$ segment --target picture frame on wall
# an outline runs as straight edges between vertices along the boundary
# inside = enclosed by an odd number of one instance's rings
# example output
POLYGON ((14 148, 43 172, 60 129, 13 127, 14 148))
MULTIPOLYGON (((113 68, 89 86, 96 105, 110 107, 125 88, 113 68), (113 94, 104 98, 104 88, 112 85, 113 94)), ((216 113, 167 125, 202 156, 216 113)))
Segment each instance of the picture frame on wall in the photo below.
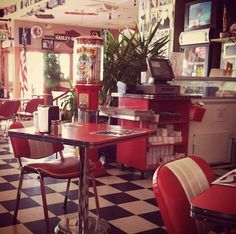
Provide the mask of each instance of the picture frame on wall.
POLYGON ((42 49, 49 50, 54 50, 54 40, 52 39, 44 39, 46 38, 42 39, 42 49))
POLYGON ((223 56, 224 54, 223 58, 226 59, 232 58, 235 59, 236 57, 236 48, 235 43, 231 42, 233 43, 225 43, 224 46, 224 52, 223 56))
POLYGON ((93 30, 91 31, 90 32, 91 37, 92 36, 96 36, 100 37, 101 34, 100 31, 97 31, 93 30))

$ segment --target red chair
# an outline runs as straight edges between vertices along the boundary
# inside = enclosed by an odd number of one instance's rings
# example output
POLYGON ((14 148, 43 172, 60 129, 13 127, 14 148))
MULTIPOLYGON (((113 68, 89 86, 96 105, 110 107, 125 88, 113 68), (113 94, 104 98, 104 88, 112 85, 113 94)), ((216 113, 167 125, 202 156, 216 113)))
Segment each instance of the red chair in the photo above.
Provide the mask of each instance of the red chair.
POLYGON ((10 121, 15 121, 16 114, 20 106, 20 101, 18 100, 5 100, 5 101, 1 103, 0 108, 0 122, 5 122, 4 129, 3 128, 3 132, 5 135, 8 128, 10 121))
MULTIPOLYGON (((53 143, 34 140, 29 140, 25 138, 14 137, 10 137, 11 144, 13 149, 14 155, 17 159, 21 167, 21 171, 17 193, 16 206, 14 214, 14 218, 13 223, 16 223, 17 219, 17 215, 18 211, 23 180, 24 174, 29 173, 37 173, 40 183, 43 205, 46 226, 48 234, 50 233, 49 219, 48 215, 48 211, 46 199, 46 195, 44 185, 44 177, 51 177, 57 179, 68 179, 65 198, 64 203, 64 207, 66 207, 68 193, 71 179, 75 178, 79 178, 80 174, 80 170, 79 161, 76 157, 63 157, 62 151, 64 148, 63 144, 59 143, 53 143), (53 159, 48 162, 48 157, 56 153, 60 153, 60 159, 53 159), (24 163, 24 166, 21 160, 22 158, 35 159, 34 162, 24 163), (47 162, 42 162, 43 158, 47 158, 47 162), (41 159, 38 163, 37 159, 41 159)), ((94 193, 97 212, 99 218, 99 204, 95 181, 93 174, 93 172, 97 166, 89 160, 88 164, 88 168, 92 181, 94 193)), ((20 122, 14 122, 10 127, 10 129, 17 128, 24 128, 23 124, 20 122)))
POLYGON ((190 217, 190 200, 209 187, 211 182, 215 180, 215 176, 206 161, 196 156, 191 156, 171 161, 159 166, 155 172, 153 178, 153 189, 158 206, 168 234, 187 234, 208 233, 204 231, 211 229, 213 225, 208 225, 208 223, 197 221, 190 217))
POLYGON ((44 99, 42 98, 36 98, 29 100, 26 104, 25 109, 24 111, 18 112, 17 113, 17 117, 21 120, 28 120, 33 118, 33 113, 35 110, 36 112, 39 105, 43 105, 44 103, 44 99))

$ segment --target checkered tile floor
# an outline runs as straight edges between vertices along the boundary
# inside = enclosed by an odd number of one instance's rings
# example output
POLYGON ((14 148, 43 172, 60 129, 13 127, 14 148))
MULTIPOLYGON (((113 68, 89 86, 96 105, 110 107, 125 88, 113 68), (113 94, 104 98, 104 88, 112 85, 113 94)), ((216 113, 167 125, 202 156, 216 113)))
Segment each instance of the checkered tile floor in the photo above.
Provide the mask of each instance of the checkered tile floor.
MULTIPOLYGON (((145 178, 141 180, 140 172, 128 170, 123 171, 119 169, 118 165, 113 163, 108 166, 106 175, 96 178, 98 192, 101 209, 101 217, 110 223, 112 234, 134 233, 161 234, 166 233, 159 210, 156 203, 152 189, 152 174, 145 174, 145 178)), ((35 177, 27 175, 24 181, 20 204, 20 209, 18 215, 18 221, 16 225, 12 225, 13 212, 15 205, 16 191, 18 184, 19 172, 17 163, 10 151, 8 140, 0 137, 0 234, 29 234, 27 233, 41 234, 45 233, 45 226, 44 222, 43 209, 41 205, 41 199, 39 183, 35 177)), ((64 210, 62 205, 64 197, 66 184, 66 180, 45 179, 51 229, 53 229, 63 217, 76 215, 77 211, 77 192, 78 186, 75 180, 71 185, 67 208, 64 210)), ((95 204, 93 196, 92 187, 90 187, 89 209, 92 215, 96 214, 95 204)), ((226 171, 218 169, 218 173, 222 175, 226 171)))

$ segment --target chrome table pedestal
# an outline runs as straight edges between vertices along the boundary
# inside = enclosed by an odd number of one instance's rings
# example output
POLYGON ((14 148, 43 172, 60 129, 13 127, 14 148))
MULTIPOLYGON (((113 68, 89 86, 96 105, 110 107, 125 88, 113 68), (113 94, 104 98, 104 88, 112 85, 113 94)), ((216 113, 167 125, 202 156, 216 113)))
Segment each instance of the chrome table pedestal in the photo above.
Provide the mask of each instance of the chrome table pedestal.
POLYGON ((109 234, 111 230, 109 225, 105 220, 95 217, 91 217, 90 215, 87 220, 89 221, 85 223, 86 228, 85 226, 84 230, 78 230, 78 218, 76 217, 68 218, 61 220, 54 230, 56 234, 76 234, 80 233, 87 234, 94 234, 92 233, 101 234, 109 234))

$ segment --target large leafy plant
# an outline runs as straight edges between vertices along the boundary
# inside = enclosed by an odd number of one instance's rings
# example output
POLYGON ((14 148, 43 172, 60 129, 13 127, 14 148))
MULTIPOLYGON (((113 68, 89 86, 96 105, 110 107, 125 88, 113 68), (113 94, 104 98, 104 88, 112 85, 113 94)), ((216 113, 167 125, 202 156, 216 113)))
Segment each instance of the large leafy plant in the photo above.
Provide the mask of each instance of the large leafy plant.
POLYGON ((159 27, 160 23, 159 21, 156 26, 149 31, 147 37, 143 36, 138 27, 136 31, 129 31, 129 36, 127 36, 123 33, 120 34, 119 38, 115 38, 110 31, 107 31, 107 35, 105 39, 104 48, 104 68, 102 86, 100 93, 100 104, 105 103, 107 98, 111 92, 116 92, 116 85, 117 81, 121 81, 129 85, 135 85, 139 82, 140 78, 141 71, 145 71, 147 69, 146 58, 149 56, 155 56, 162 57, 164 52, 164 47, 168 41, 168 35, 155 40, 155 36, 159 27))
POLYGON ((72 122, 78 120, 78 97, 76 89, 72 87, 72 85, 70 82, 70 89, 62 98, 61 106, 62 110, 62 119, 65 120, 72 122))
POLYGON ((59 55, 49 51, 46 51, 44 54, 44 71, 45 85, 49 88, 53 88, 57 86, 58 86, 60 81, 63 76, 63 74, 61 71, 61 67, 59 61, 59 55))

